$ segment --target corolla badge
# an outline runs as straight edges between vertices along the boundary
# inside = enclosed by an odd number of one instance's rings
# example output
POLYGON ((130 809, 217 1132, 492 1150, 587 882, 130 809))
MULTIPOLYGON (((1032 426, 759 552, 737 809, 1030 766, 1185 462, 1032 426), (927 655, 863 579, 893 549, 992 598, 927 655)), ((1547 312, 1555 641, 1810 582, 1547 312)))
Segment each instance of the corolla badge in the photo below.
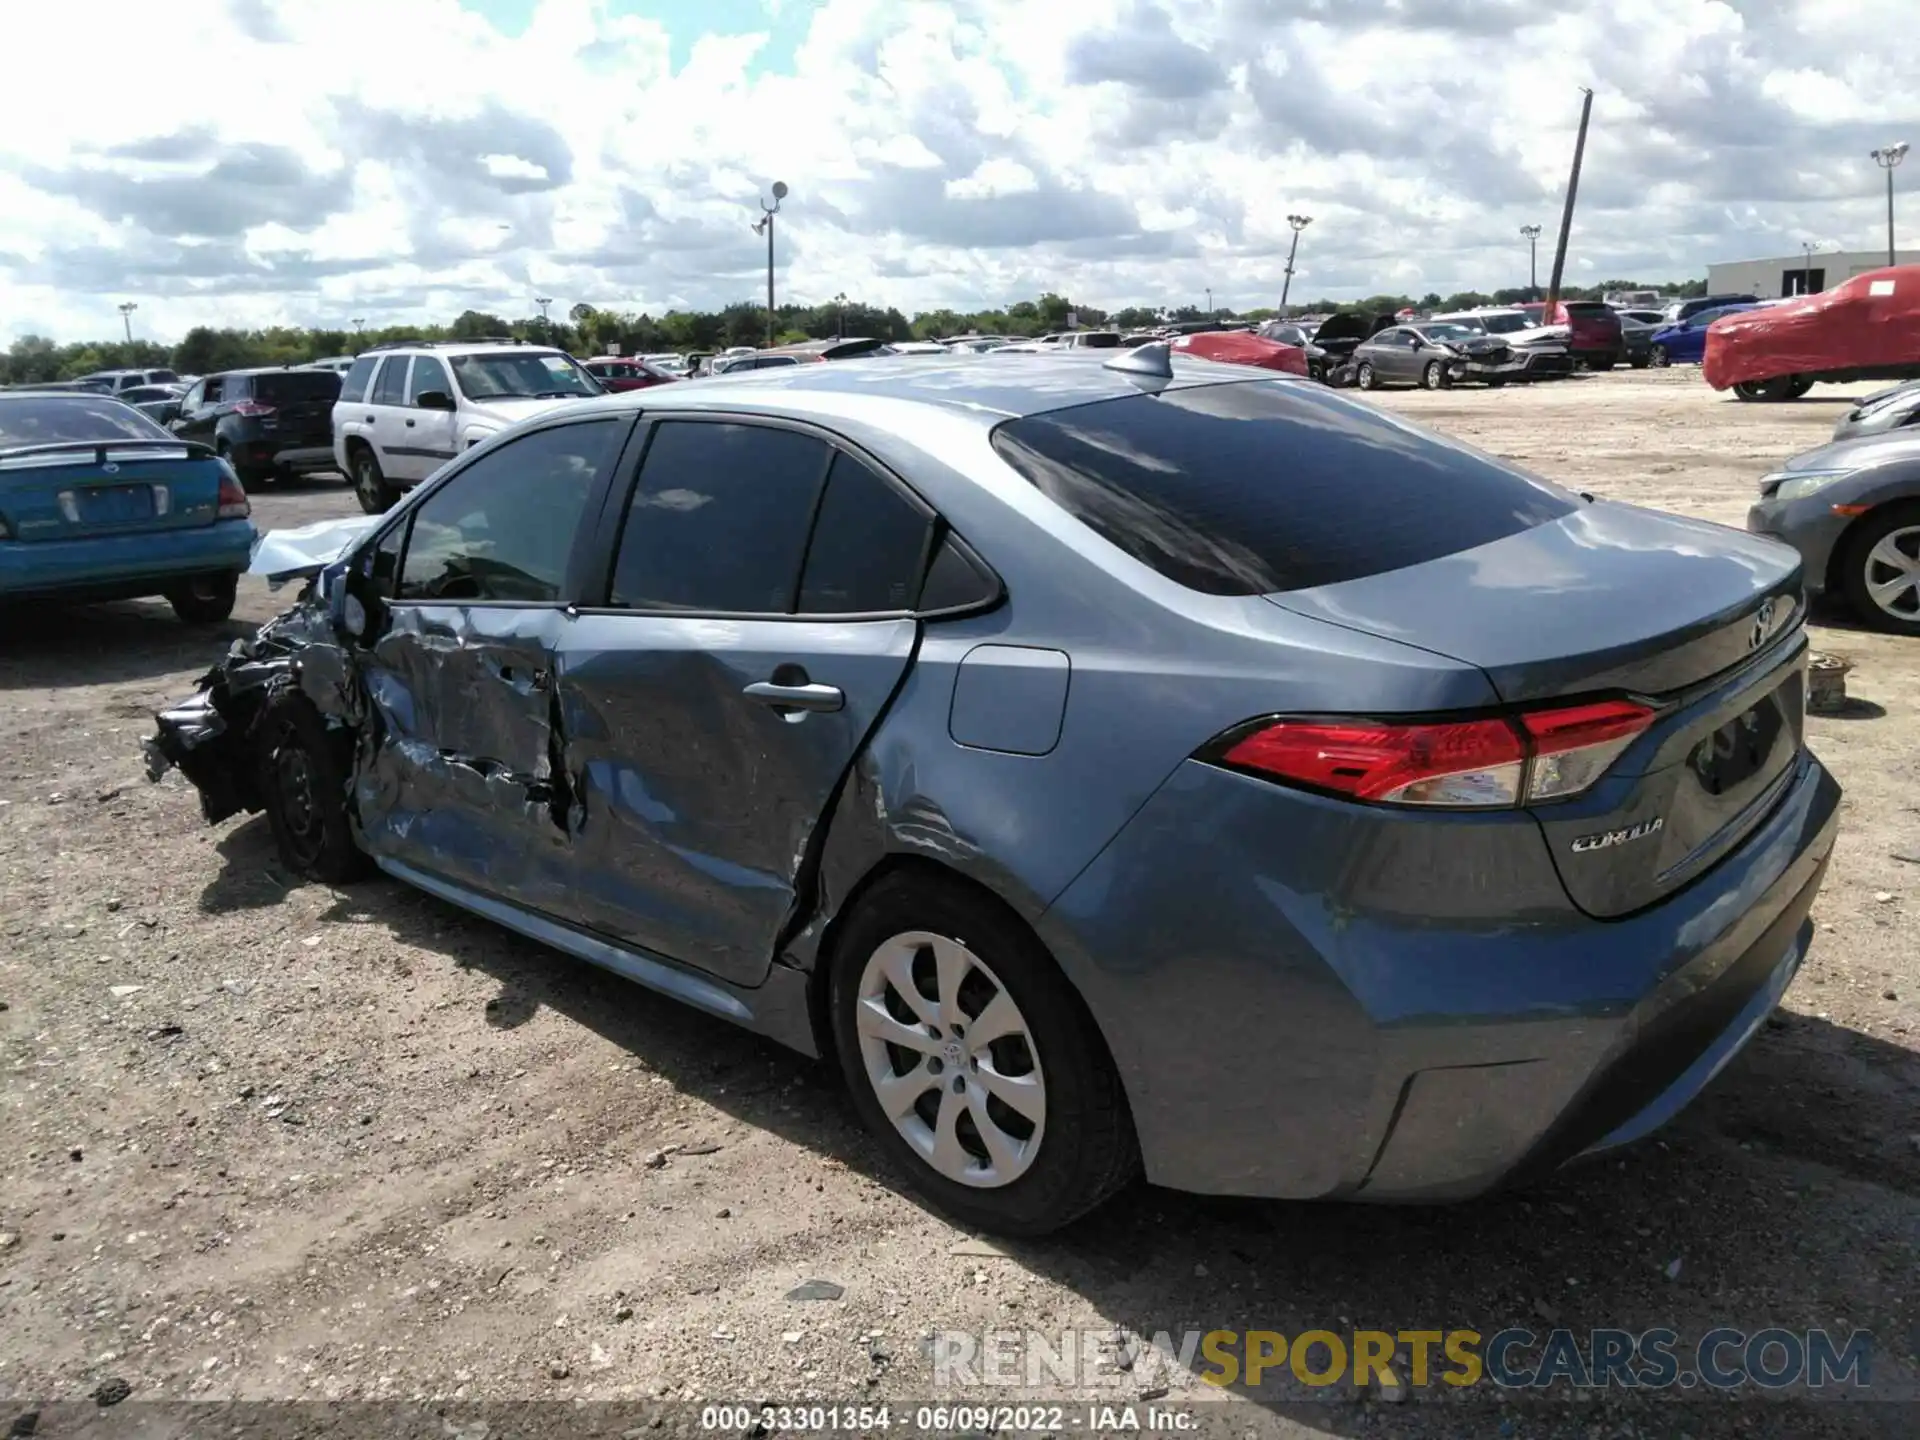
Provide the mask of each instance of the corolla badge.
POLYGON ((1655 834, 1663 828, 1664 817, 1656 816, 1632 826, 1580 837, 1572 841, 1571 850, 1575 853, 1583 853, 1613 848, 1655 834))

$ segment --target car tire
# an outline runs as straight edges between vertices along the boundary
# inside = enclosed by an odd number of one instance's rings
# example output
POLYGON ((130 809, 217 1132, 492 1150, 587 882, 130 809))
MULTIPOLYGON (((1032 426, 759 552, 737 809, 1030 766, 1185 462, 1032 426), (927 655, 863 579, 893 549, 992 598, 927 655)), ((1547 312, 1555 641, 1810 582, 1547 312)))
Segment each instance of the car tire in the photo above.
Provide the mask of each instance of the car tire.
POLYGON ((351 481, 358 501, 364 512, 370 515, 384 514, 399 498, 399 490, 386 480, 377 460, 370 448, 363 447, 356 450, 351 457, 351 481))
POLYGON ((1630 367, 1637 370, 1647 368, 1650 362, 1649 357, 1645 356, 1636 356, 1629 359, 1628 363, 1630 367))
POLYGON ((330 728, 310 700, 295 690, 279 693, 263 710, 255 725, 258 786, 281 860, 294 873, 322 883, 339 884, 364 875, 372 867, 355 840, 346 802, 353 747, 351 731, 330 728))
POLYGON ((1776 403, 1795 399, 1806 392, 1804 388, 1797 388, 1800 384, 1798 376, 1788 375, 1775 377, 1762 381, 1737 382, 1732 388, 1736 396, 1742 401, 1776 403))
POLYGON ((891 1158, 934 1205, 968 1227, 1017 1238, 1049 1234, 1098 1206, 1127 1184, 1138 1170, 1137 1146, 1121 1083, 1097 1029, 1080 998, 1027 925, 996 899, 955 880, 917 870, 898 870, 877 880, 838 927, 829 961, 828 1001, 835 1048, 858 1113, 891 1158), (967 1034, 992 1006, 996 1031, 979 1050, 967 1034), (1033 1110, 1013 1109, 1004 1097, 1013 1093, 1033 1110), (912 1049, 885 1037, 913 1036, 912 1049))
POLYGON ((1849 533, 1840 562, 1841 589, 1852 611, 1865 624, 1888 633, 1920 637, 1920 568, 1920 548, 1920 501, 1903 501, 1881 507, 1859 520, 1849 533), (1906 600, 1916 608, 1912 612, 1890 610, 1874 597, 1873 585, 1897 579, 1901 569, 1906 567, 1911 583, 1886 598, 1895 603, 1906 600), (1893 557, 1910 563, 1901 567, 1893 557))
POLYGON ((1650 347, 1649 356, 1649 363, 1656 368, 1668 368, 1672 363, 1670 353, 1663 344, 1655 344, 1650 347))
POLYGON ((1588 363, 1588 370, 1599 373, 1604 373, 1614 368, 1616 361, 1612 355, 1593 358, 1588 363))
POLYGON ((1492 389, 1502 388, 1507 382, 1507 377, 1487 377, 1484 383, 1487 388, 1492 389))
POLYGON ((165 597, 180 621, 195 625, 216 624, 229 619, 235 606, 237 591, 237 575, 229 573, 223 575, 199 577, 165 591, 165 597))
POLYGON ((1371 363, 1363 362, 1356 368, 1355 382, 1358 388, 1369 391, 1377 389, 1379 385, 1377 374, 1371 363))
POLYGON ((1428 363, 1423 370, 1422 383, 1428 390, 1441 390, 1450 388, 1451 378, 1444 363, 1436 360, 1428 363))

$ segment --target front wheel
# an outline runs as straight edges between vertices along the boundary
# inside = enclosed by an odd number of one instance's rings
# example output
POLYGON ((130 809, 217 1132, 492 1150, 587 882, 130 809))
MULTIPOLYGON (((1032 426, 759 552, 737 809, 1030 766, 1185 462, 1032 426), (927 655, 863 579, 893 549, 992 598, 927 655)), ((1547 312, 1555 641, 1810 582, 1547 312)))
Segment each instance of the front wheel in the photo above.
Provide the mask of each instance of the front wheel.
POLYGON ((888 1153, 933 1203, 968 1226, 1009 1236, 1038 1236, 1058 1229, 1106 1200, 1133 1176, 1138 1154, 1119 1078, 1081 1001, 1030 929, 992 898, 934 876, 898 871, 879 880, 858 902, 833 946, 829 999, 836 1050, 857 1110, 888 1153))
POLYGON ((1902 502, 1868 515, 1849 538, 1842 565, 1842 589, 1852 609, 1867 625, 1891 633, 1920 637, 1920 502, 1902 502))
POLYGON ((1430 390, 1439 390, 1449 388, 1451 381, 1446 365, 1440 361, 1433 361, 1428 363, 1423 372, 1423 385, 1430 390))
POLYGON ((349 731, 330 729, 312 703, 296 691, 286 691, 271 702, 258 721, 259 788, 282 862, 296 874, 325 883, 341 883, 364 873, 369 863, 355 842, 347 809, 347 790, 353 745, 349 731))
POLYGON ((1655 344, 1650 347, 1649 359, 1652 366, 1656 368, 1667 368, 1672 364, 1670 353, 1665 345, 1655 344))
POLYGON ((360 448, 352 456, 352 480, 357 500, 365 513, 372 515, 385 513, 399 499, 399 491, 385 477, 377 460, 370 449, 360 448))
POLYGON ((1782 402, 1797 398, 1811 385, 1803 386, 1797 377, 1790 375, 1775 377, 1762 381, 1737 382, 1732 388, 1736 396, 1743 401, 1756 402, 1782 402))
POLYGON ((1359 366, 1356 373, 1356 384, 1363 390, 1371 391, 1378 388, 1378 378, 1373 366, 1369 363, 1362 362, 1359 366))
POLYGON ((190 624, 216 624, 230 618, 236 602, 237 574, 227 574, 197 578, 165 592, 165 596, 180 621, 190 624))

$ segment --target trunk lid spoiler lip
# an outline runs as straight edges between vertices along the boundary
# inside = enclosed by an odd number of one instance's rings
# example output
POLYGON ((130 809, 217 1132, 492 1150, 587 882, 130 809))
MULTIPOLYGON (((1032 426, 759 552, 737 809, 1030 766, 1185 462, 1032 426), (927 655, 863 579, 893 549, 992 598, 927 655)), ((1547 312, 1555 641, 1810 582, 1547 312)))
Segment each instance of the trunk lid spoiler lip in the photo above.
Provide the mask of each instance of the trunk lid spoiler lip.
POLYGON ((216 452, 204 443, 175 438, 129 438, 108 442, 84 441, 46 442, 29 445, 0 446, 0 462, 43 455, 91 452, 93 465, 105 466, 107 453, 140 450, 186 451, 189 459, 213 458, 216 452))

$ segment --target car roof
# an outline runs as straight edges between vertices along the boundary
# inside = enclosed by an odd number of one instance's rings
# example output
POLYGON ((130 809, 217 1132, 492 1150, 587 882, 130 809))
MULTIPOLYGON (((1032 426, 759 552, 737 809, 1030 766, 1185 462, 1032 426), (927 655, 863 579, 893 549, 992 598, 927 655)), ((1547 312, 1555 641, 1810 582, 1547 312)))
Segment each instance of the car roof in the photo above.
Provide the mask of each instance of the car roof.
POLYGON ((637 392, 594 399, 569 410, 576 416, 586 409, 656 411, 669 403, 676 409, 711 409, 794 417, 854 415, 868 405, 878 412, 909 404, 976 416, 987 427, 1007 419, 1140 394, 1153 389, 1182 389, 1221 383, 1290 380, 1287 376, 1171 354, 1172 379, 1159 381, 1108 368, 1116 352, 1095 350, 1048 351, 1004 355, 998 352, 906 357, 871 356, 847 361, 732 372, 680 390, 677 386, 670 402, 637 392))

